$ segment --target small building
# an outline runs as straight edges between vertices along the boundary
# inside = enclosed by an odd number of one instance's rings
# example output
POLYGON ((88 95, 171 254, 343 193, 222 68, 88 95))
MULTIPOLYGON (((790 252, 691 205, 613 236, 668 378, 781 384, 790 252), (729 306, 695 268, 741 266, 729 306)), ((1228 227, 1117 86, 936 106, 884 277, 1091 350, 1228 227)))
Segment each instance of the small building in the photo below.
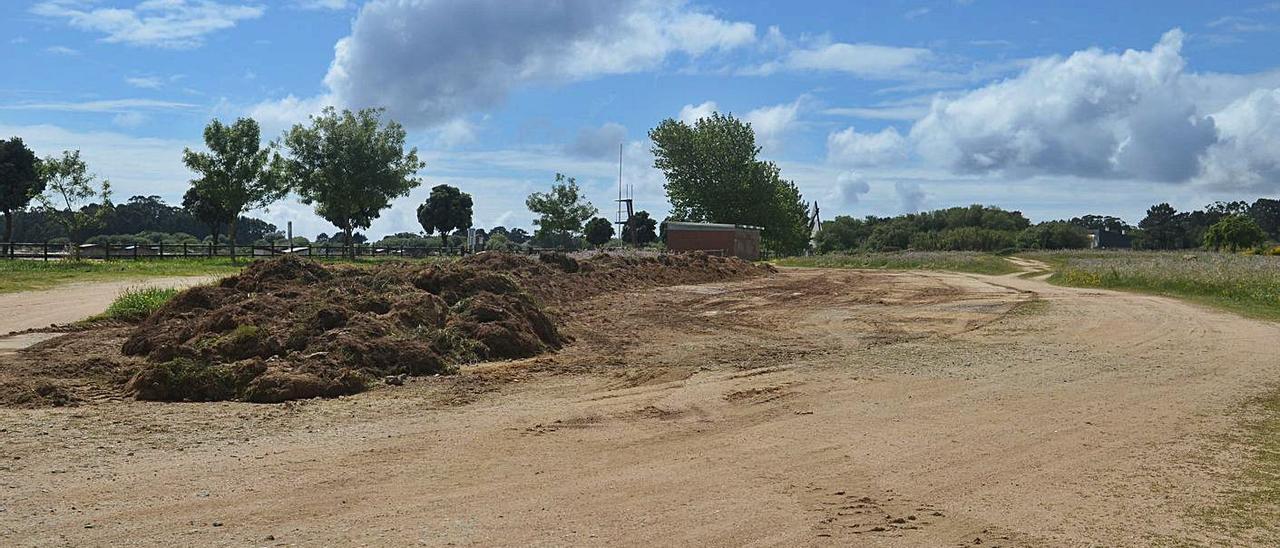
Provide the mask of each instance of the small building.
POLYGON ((723 256, 734 256, 747 260, 759 260, 760 253, 761 228, 745 225, 681 222, 668 221, 665 229, 667 249, 673 251, 701 251, 711 254, 723 256))
POLYGON ((1132 236, 1118 232, 1114 232, 1101 229, 1089 230, 1090 249, 1128 249, 1132 247, 1132 236))

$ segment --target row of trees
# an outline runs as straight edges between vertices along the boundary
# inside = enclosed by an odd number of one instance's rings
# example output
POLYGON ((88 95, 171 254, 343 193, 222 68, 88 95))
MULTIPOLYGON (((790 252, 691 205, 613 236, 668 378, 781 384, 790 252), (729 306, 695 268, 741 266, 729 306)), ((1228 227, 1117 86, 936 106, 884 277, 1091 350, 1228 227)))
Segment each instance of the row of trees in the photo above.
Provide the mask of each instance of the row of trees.
POLYGON ((1135 248, 1163 250, 1197 248, 1201 247, 1238 249, 1256 246, 1268 240, 1280 242, 1280 200, 1261 198, 1251 203, 1243 201, 1216 202, 1207 206, 1202 210, 1180 212, 1166 202, 1151 206, 1132 234, 1135 248))
POLYGON ((1081 248, 1088 245, 1088 236, 1083 228, 1062 221, 1033 224, 1020 212, 979 205, 974 205, 893 217, 868 216, 862 220, 842 215, 824 223, 815 243, 817 252, 882 251, 913 249, 917 250, 976 251, 993 251, 1017 247, 1041 249, 1081 248))

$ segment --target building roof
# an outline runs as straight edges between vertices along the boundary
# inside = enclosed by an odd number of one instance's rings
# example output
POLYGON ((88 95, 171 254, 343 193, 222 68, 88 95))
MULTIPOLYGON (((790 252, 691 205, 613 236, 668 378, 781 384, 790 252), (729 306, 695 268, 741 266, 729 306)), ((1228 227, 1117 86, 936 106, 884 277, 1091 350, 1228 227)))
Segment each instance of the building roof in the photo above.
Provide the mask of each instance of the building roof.
POLYGON ((761 231, 761 227, 746 225, 707 223, 681 222, 676 221, 667 221, 666 226, 668 231, 673 230, 704 231, 730 231, 740 229, 761 231))

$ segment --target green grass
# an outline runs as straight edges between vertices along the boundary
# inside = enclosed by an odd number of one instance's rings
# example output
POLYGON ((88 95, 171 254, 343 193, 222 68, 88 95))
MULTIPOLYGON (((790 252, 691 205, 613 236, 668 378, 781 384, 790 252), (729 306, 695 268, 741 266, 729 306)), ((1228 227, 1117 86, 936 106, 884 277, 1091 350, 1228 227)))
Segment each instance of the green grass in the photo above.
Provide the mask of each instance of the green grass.
POLYGON ((771 263, 780 266, 904 270, 935 270, 997 275, 1007 274, 1017 272, 1017 268, 1003 258, 994 254, 973 252, 906 252, 886 252, 839 255, 821 255, 802 257, 788 257, 775 260, 771 263))
POLYGON ((94 319, 105 319, 135 322, 145 319, 171 299, 179 290, 172 288, 143 287, 126 289, 107 309, 104 313, 94 319))
POLYGON ((81 282, 111 281, 124 279, 177 276, 214 275, 229 275, 237 273, 247 262, 232 263, 229 259, 207 259, 117 260, 107 261, 86 259, 81 261, 67 260, 42 261, 24 260, 0 260, 0 293, 45 289, 68 283, 81 282))
POLYGON ((1261 319, 1280 320, 1280 257, 1207 252, 1114 252, 1047 252, 1019 254, 1023 257, 1042 260, 1052 265, 1054 272, 1049 282, 1067 286, 1115 289, 1175 297, 1261 319))

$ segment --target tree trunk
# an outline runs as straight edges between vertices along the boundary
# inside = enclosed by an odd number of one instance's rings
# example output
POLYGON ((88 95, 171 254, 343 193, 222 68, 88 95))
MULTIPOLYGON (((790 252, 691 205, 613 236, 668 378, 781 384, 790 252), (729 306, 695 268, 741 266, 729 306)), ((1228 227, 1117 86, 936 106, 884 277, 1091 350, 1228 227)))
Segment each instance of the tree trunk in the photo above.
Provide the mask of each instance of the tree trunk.
POLYGON ((355 255, 353 237, 353 228, 349 225, 344 227, 343 227, 345 238, 345 246, 346 244, 348 258, 353 261, 355 260, 355 255))
POLYGON ((12 244, 13 224, 13 211, 5 209, 4 214, 5 220, 4 241, 9 244, 12 244))
POLYGON ((448 236, 447 232, 442 230, 440 234, 441 239, 442 243, 442 252, 447 252, 448 244, 448 236))
POLYGON ((236 262, 236 230, 237 220, 237 216, 231 218, 228 227, 228 233, 230 248, 230 254, 232 262, 236 262))

